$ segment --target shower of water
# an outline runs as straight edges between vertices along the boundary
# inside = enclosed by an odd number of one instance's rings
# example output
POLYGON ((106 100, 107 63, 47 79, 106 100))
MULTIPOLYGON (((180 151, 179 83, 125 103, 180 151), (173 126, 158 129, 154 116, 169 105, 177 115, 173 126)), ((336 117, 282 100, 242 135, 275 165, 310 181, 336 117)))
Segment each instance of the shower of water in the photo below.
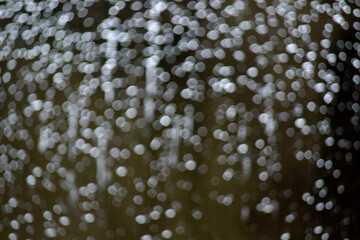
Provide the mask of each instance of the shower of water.
POLYGON ((175 1, 154 0, 140 1, 91 0, 15 1, 7 0, 0 2, 0 239, 177 239, 359 239, 359 161, 360 153, 359 122, 360 74, 360 1, 354 0, 328 2, 299 0, 247 1, 243 0, 175 1))

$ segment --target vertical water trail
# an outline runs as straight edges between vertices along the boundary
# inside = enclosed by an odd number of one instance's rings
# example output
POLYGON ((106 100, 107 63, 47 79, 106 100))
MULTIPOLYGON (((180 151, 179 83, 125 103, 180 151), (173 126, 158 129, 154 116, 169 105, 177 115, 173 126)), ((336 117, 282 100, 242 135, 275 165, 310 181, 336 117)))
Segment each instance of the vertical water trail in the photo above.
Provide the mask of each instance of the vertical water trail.
POLYGON ((156 78, 155 71, 157 67, 159 60, 158 56, 155 55, 150 57, 145 60, 146 76, 146 86, 145 88, 146 92, 146 96, 144 100, 144 115, 146 119, 150 122, 153 121, 155 112, 155 106, 153 96, 156 91, 156 78))
POLYGON ((67 133, 68 137, 68 146, 69 150, 68 153, 68 157, 71 162, 74 162, 76 159, 75 148, 75 144, 77 136, 78 128, 78 106, 77 108, 76 104, 70 104, 68 107, 68 115, 69 113, 68 122, 68 129, 67 133))
POLYGON ((266 115, 264 120, 265 128, 265 133, 268 138, 270 138, 274 136, 276 122, 273 115, 274 111, 273 106, 273 101, 272 96, 271 96, 274 91, 274 87, 272 83, 267 83, 265 86, 260 89, 259 93, 264 100, 265 108, 265 113, 266 115))
POLYGON ((104 127, 99 127, 95 129, 95 133, 97 140, 97 144, 99 153, 97 154, 96 161, 97 172, 96 173, 97 184, 99 187, 101 191, 105 189, 106 185, 106 154, 108 142, 108 138, 106 130, 104 127))
POLYGON ((105 102, 108 104, 111 104, 113 101, 115 97, 115 91, 113 85, 113 83, 109 81, 102 83, 102 89, 104 92, 105 97, 104 95, 105 102))
MULTIPOLYGON (((76 159, 75 148, 75 144, 77 136, 78 128, 78 109, 75 102, 75 104, 69 104, 68 109, 68 129, 67 133, 68 139, 68 158, 70 163, 75 163, 76 159)), ((78 191, 75 181, 76 179, 76 175, 73 171, 69 171, 69 173, 66 177, 70 187, 69 194, 69 199, 71 204, 73 208, 76 208, 78 201, 79 198, 78 191)))
POLYGON ((249 180, 250 176, 252 167, 252 163, 251 158, 247 155, 248 149, 248 145, 243 143, 247 141, 246 140, 248 134, 248 130, 247 121, 245 120, 240 120, 238 124, 239 125, 237 131, 237 138, 239 142, 238 151, 241 155, 245 155, 242 159, 241 163, 242 165, 242 176, 243 181, 249 180))
POLYGON ((166 4, 162 1, 150 1, 149 18, 152 19, 147 22, 145 27, 149 36, 148 44, 150 45, 148 49, 149 49, 150 56, 146 59, 145 58, 144 62, 146 73, 146 84, 145 88, 146 94, 144 101, 144 115, 146 120, 150 122, 154 120, 155 110, 155 106, 153 96, 157 92, 156 79, 156 75, 155 71, 157 67, 160 60, 159 56, 157 56, 158 48, 159 50, 159 45, 155 43, 154 39, 159 33, 161 29, 161 23, 157 20, 160 16, 160 13, 166 9, 166 4))
POLYGON ((175 168, 177 163, 178 163, 179 155, 180 136, 180 130, 181 130, 180 126, 179 121, 174 121, 172 130, 171 139, 171 143, 168 162, 170 167, 171 168, 175 168))
POLYGON ((79 195, 78 190, 75 183, 76 177, 76 175, 73 170, 69 170, 66 176, 66 180, 68 183, 70 187, 69 192, 69 199, 70 205, 74 211, 75 209, 76 211, 78 202, 79 198, 79 195))
POLYGON ((194 108, 191 104, 187 104, 184 110, 185 114, 185 118, 184 125, 189 131, 190 135, 189 135, 190 137, 193 136, 194 124, 194 108))
MULTIPOLYGON (((107 104, 111 104, 115 97, 115 92, 113 84, 111 80, 113 71, 117 66, 117 61, 115 57, 117 50, 117 46, 118 42, 117 37, 117 31, 108 30, 108 34, 104 36, 107 41, 105 56, 107 60, 105 64, 106 68, 102 69, 101 80, 101 88, 104 93, 104 99, 107 104)), ((94 132, 97 146, 95 152, 94 156, 96 159, 96 177, 97 185, 102 193, 106 186, 106 180, 107 172, 106 165, 107 147, 109 138, 108 134, 109 130, 106 122, 101 124, 101 126, 97 127, 94 132)))
POLYGON ((105 57, 109 59, 113 58, 113 57, 117 50, 117 44, 116 33, 115 31, 111 31, 109 30, 108 36, 106 36, 107 41, 105 57))

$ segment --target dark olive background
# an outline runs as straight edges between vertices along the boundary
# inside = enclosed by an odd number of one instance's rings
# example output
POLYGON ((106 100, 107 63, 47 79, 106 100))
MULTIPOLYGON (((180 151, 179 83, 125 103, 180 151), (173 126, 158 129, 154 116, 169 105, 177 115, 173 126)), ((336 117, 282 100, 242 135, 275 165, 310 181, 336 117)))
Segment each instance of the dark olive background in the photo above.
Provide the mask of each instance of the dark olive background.
MULTIPOLYGON (((0 154, 10 153, 12 148, 25 150, 28 156, 17 170, 11 171, 13 181, 5 181, 5 173, 9 171, 3 162, 0 169, 0 239, 7 239, 11 232, 15 232, 19 239, 48 239, 44 232, 47 227, 61 228, 56 239, 109 239, 139 239, 147 233, 159 240, 162 231, 168 229, 173 231, 172 239, 279 239, 283 233, 289 232, 292 239, 321 239, 321 234, 314 234, 313 229, 319 225, 330 234, 329 239, 359 239, 359 156, 359 112, 352 109, 350 104, 359 103, 360 86, 352 79, 360 72, 351 63, 351 58, 359 58, 359 50, 337 47, 337 41, 359 42, 352 24, 358 20, 352 15, 346 15, 351 30, 343 30, 326 12, 318 15, 318 20, 308 23, 311 27, 310 40, 319 44, 313 79, 317 82, 324 81, 317 75, 321 67, 334 72, 339 78, 340 90, 329 105, 324 102, 323 94, 317 93, 302 79, 302 88, 298 91, 294 102, 287 100, 280 102, 272 95, 274 117, 281 112, 289 112, 289 121, 279 122, 271 141, 264 132, 264 126, 257 121, 258 115, 266 110, 264 103, 256 104, 251 100, 255 93, 244 86, 237 85, 236 93, 215 93, 207 82, 214 76, 213 70, 218 63, 234 67, 235 73, 229 78, 236 83, 237 76, 246 75, 246 69, 256 65, 256 54, 249 51, 249 40, 255 36, 259 44, 270 40, 277 35, 279 41, 274 50, 264 55, 270 58, 269 65, 259 71, 253 81, 264 84, 263 76, 273 73, 275 86, 279 78, 286 83, 285 94, 290 93, 292 80, 287 79, 284 72, 292 67, 300 68, 304 61, 296 62, 290 55, 288 63, 282 64, 283 72, 278 74, 272 69, 275 64, 271 59, 273 55, 286 52, 284 40, 276 34, 285 22, 278 14, 279 27, 270 27, 267 34, 261 35, 250 29, 243 36, 243 45, 224 50, 227 56, 223 59, 214 58, 201 60, 206 66, 206 71, 187 73, 181 77, 172 74, 172 68, 190 56, 196 56, 195 51, 184 51, 160 60, 158 67, 171 74, 168 82, 159 82, 159 92, 154 97, 156 102, 155 121, 164 114, 164 105, 173 103, 179 116, 186 116, 186 107, 192 106, 195 114, 201 112, 204 118, 194 122, 194 135, 201 126, 207 127, 208 134, 201 139, 201 148, 196 147, 188 140, 180 140, 178 154, 180 162, 185 154, 191 153, 199 166, 207 166, 208 172, 171 170, 157 186, 155 191, 167 193, 167 200, 161 201, 147 195, 148 185, 143 193, 137 192, 133 184, 140 179, 145 183, 152 176, 161 176, 159 169, 151 167, 169 154, 172 142, 166 137, 159 151, 152 151, 149 146, 154 137, 164 137, 164 128, 153 128, 155 122, 146 122, 140 127, 137 121, 143 117, 140 109, 137 118, 129 120, 132 125, 131 131, 125 132, 115 125, 116 118, 123 115, 127 109, 118 110, 112 119, 102 119, 110 123, 113 135, 108 141, 108 150, 114 147, 133 149, 137 143, 145 144, 146 152, 142 157, 132 153, 129 159, 113 159, 107 152, 105 157, 108 177, 105 190, 100 187, 91 200, 81 195, 75 205, 70 204, 69 190, 60 186, 67 179, 56 173, 61 166, 76 176, 75 183, 77 188, 96 182, 97 166, 94 158, 77 150, 74 154, 69 153, 53 158, 57 153, 56 147, 43 153, 38 151, 40 127, 52 124, 58 133, 66 135, 68 127, 68 113, 60 108, 57 114, 44 121, 39 120, 40 111, 34 112, 30 119, 24 116, 23 111, 29 104, 27 97, 34 91, 40 99, 53 101, 53 106, 62 106, 65 101, 73 103, 80 98, 78 88, 87 79, 101 77, 100 69, 88 76, 75 70, 79 63, 75 58, 70 63, 74 69, 64 91, 53 88, 52 73, 40 82, 24 83, 22 74, 31 71, 31 65, 40 58, 29 60, 18 59, 10 82, 0 81, 0 93, 7 95, 0 100, 0 121, 5 120, 14 110, 20 117, 12 129, 17 130, 26 129, 29 134, 28 141, 6 136, 2 126, 0 154), (218 163, 218 156, 225 154, 221 147, 225 144, 212 136, 215 129, 225 130, 231 121, 226 119, 217 120, 221 114, 220 108, 241 104, 254 115, 253 121, 246 121, 245 112, 237 115, 233 121, 239 126, 244 125, 248 133, 245 140, 241 140, 234 135, 236 142, 232 153, 236 153, 236 146, 242 143, 249 144, 249 153, 245 156, 239 155, 239 160, 233 165, 218 163), (262 153, 253 144, 261 137, 274 153, 269 156, 268 162, 280 162, 282 167, 278 174, 271 175, 266 182, 259 181, 258 174, 266 169, 257 165, 256 161, 262 153), (331 120, 331 133, 323 135, 316 131, 312 134, 304 135, 294 127, 295 116, 293 112, 296 104, 303 104, 306 124, 317 126, 318 122, 327 118, 331 120), (337 60, 333 66, 320 56, 320 41, 325 38, 323 31, 325 23, 332 23, 335 29, 328 37, 332 44, 329 51, 337 54, 344 51, 348 57, 346 61, 337 60), (135 217, 140 214, 147 214, 158 204, 165 210, 174 206, 174 201, 181 203, 182 209, 171 219, 164 217, 142 225, 136 223, 135 217), (205 99, 201 102, 183 99, 180 94, 181 90, 187 87, 186 81, 192 77, 203 81, 205 99), (332 161, 333 167, 329 170, 317 167, 314 158, 297 161, 294 154, 297 150, 317 152, 322 159, 332 161), (257 211, 256 207, 266 196, 278 202, 278 210, 268 214, 257 211), (208 198, 212 190, 224 195, 232 194, 234 199, 229 207, 208 198), (90 201, 93 207, 89 212, 94 214, 96 222, 84 224, 81 203, 90 201), (20 219, 27 212, 33 213, 34 223, 21 223, 19 230, 14 231, 10 225, 11 220, 20 219), (28 186, 26 179, 36 165, 44 170, 34 187, 28 186), (317 179, 324 179, 328 193, 324 199, 320 198, 314 184, 317 179), (126 195, 114 197, 108 193, 107 187, 115 183, 127 191, 126 195), (326 106, 326 113, 307 111, 306 104, 310 101, 326 106), (243 175, 242 160, 248 156, 252 163, 251 175, 246 179, 243 175), (9 88, 15 82, 24 95, 19 102, 9 93, 9 88), (321 201, 326 202, 332 200, 334 204, 331 210, 315 211, 315 204, 321 201), (176 96, 169 102, 164 97, 164 92, 171 87, 172 82, 177 84, 176 96), (236 62, 231 53, 239 49, 246 53, 245 62, 236 62), (119 164, 128 167, 128 175, 121 178, 114 173, 119 164), (231 181, 224 181, 221 174, 230 167, 236 172, 231 181), (18 199, 18 206, 9 213, 5 207, 11 197, 18 199), (48 191, 41 182, 45 178, 56 185, 56 192, 48 191), (301 197, 307 192, 315 196, 315 203, 309 206, 301 197), (189 192, 178 187, 179 180, 189 181, 193 185, 189 192), (60 226, 58 218, 63 215, 68 216, 71 222, 70 226, 60 226), (336 143, 330 148, 323 143, 328 136, 334 137, 336 143), (142 195, 144 202, 139 205, 133 204, 134 195, 142 195), (250 209, 249 219, 241 219, 241 211, 246 208, 250 209), (351 142, 350 148, 345 148, 338 144, 341 138, 351 142), (192 217, 192 212, 197 209, 203 213, 199 221, 192 217), (47 210, 52 212, 53 220, 46 221, 42 214, 47 210), (293 222, 287 224, 285 217, 294 212, 296 216, 293 222), (56 204, 63 207, 63 213, 57 215, 53 209, 56 204), (290 126, 295 129, 294 137, 290 137, 285 133, 290 126), (342 172, 340 178, 333 178, 333 172, 336 168, 342 172), (176 226, 183 226, 185 232, 179 235, 175 230, 176 226), (337 190, 340 185, 345 185, 345 193, 339 194, 337 190), (55 171, 49 171, 49 162, 56 163, 55 171), (55 95, 50 99, 48 89, 55 89, 55 95)), ((76 3, 71 11, 75 13, 74 19, 64 27, 68 34, 76 32, 96 32, 99 24, 109 16, 108 12, 113 3, 98 1, 88 8, 88 16, 95 20, 91 27, 83 27, 84 19, 77 16, 76 3)), ((115 90, 115 98, 127 102, 130 98, 125 94, 126 86, 134 85, 141 89, 145 88, 145 75, 139 77, 126 73, 123 67, 117 65, 110 78, 124 78, 124 86, 115 90)), ((249 1, 245 9, 238 17, 223 18, 229 26, 237 26, 242 20, 254 20, 257 13, 267 14, 260 3, 249 1)), ((100 87, 89 99, 87 109, 95 111, 97 116, 102 116, 112 105, 104 101, 104 94, 100 87)), ((30 49, 38 44, 49 43, 53 50, 57 44, 52 36, 46 39, 36 36, 33 42, 26 43, 19 34, 11 49, 22 48, 30 49)), ((138 43, 131 43, 127 48, 137 50, 137 56, 129 63, 139 67, 145 58, 141 51, 151 44, 145 40, 138 43)), ((208 41, 205 36, 196 36, 200 43, 200 48, 216 48, 224 36, 220 35, 219 41, 208 41)), ((136 14, 128 5, 116 16, 124 23, 136 14)), ((195 16, 196 10, 189 9, 188 2, 172 2, 187 16, 195 16)), ((169 23, 173 28, 172 13, 169 6, 157 20, 162 24, 169 23)), ((40 19, 50 18, 63 12, 64 3, 62 1, 51 13, 40 13, 40 19)), ((297 15, 315 13, 308 3, 302 9, 296 9, 297 15)), ((104 53, 98 53, 94 61, 104 65, 107 59, 104 53)), ((304 50, 309 51, 308 42, 291 37, 304 50)), ((10 58, 1 58, 1 77, 6 71, 6 65, 10 58)), ((14 19, 0 19, 1 32, 14 19)), ((225 1, 220 9, 213 11, 220 16, 222 10, 233 2, 225 1)), ((100 45, 106 42, 98 33, 93 43, 100 45)), ((208 19, 199 19, 200 26, 206 29, 209 25, 208 19)), ((73 42, 68 49, 76 54, 81 54, 73 42)), ((176 45, 184 36, 176 35, 171 45, 176 45)), ((62 139, 70 149, 74 143, 71 139, 62 139)), ((100 125, 90 121, 88 128, 94 129, 100 125)), ((358 4, 349 2, 351 9, 359 8, 358 4)), ((272 1, 275 6, 288 1, 272 1)), ((147 29, 137 28, 138 33, 145 33, 147 29)), ((96 145, 96 137, 87 141, 96 145)), ((144 96, 139 97, 141 110, 144 96)), ((1 9, 6 9, 6 3, 0 3, 1 9)), ((4 49, 7 43, 3 42, 0 48, 4 49)), ((148 2, 141 11, 149 7, 148 2)), ((118 44, 118 52, 123 48, 118 44)))

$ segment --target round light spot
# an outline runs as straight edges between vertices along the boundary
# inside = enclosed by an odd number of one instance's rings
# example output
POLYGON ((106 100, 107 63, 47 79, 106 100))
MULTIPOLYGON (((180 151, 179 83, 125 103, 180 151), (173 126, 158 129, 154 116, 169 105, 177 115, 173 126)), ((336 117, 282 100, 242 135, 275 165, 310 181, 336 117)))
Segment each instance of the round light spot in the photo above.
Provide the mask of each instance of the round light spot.
POLYGON ((119 177, 123 177, 127 175, 127 168, 123 166, 121 166, 116 169, 116 173, 119 177))

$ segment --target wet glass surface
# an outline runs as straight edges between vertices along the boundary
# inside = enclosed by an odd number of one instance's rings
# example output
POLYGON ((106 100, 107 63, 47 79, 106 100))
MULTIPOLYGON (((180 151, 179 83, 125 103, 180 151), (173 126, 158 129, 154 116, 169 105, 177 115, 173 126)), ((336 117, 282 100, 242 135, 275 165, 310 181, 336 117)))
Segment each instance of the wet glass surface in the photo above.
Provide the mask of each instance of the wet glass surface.
POLYGON ((359 135, 360 83, 360 1, 255 0, 166 1, 160 0, 136 1, 95 0, 11 1, 0 1, 0 239, 139 239, 143 240, 162 239, 282 239, 359 239, 359 177, 360 139, 359 135))

